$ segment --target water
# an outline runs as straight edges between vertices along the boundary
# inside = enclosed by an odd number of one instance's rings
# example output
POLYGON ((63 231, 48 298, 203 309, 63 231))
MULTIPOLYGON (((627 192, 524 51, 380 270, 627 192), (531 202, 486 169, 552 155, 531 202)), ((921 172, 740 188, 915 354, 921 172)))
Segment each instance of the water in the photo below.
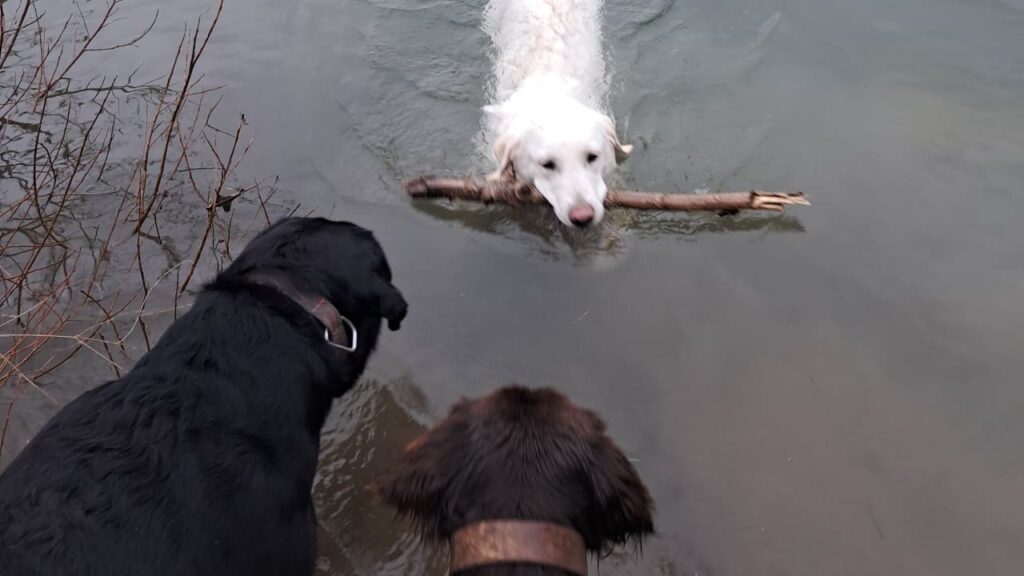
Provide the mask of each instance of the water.
MULTIPOLYGON (((757 188, 807 191, 815 205, 784 216, 712 217, 613 213, 601 234, 581 235, 563 230, 548 212, 409 203, 397 187, 402 178, 422 173, 466 173, 482 169, 475 142, 489 74, 486 37, 478 28, 484 0, 251 0, 228 3, 204 64, 208 82, 225 85, 219 113, 228 119, 244 113, 256 142, 241 171, 246 177, 279 177, 280 193, 309 211, 357 221, 377 231, 412 310, 402 332, 387 335, 362 387, 339 402, 326 431, 317 496, 323 541, 322 574, 438 574, 444 557, 423 547, 374 498, 370 484, 405 444, 461 395, 476 396, 507 382, 554 386, 601 414, 655 496, 658 533, 637 556, 603 560, 602 574, 1013 574, 1024 564, 1024 377, 1024 82, 1024 3, 1020 0, 869 0, 838 2, 783 0, 607 1, 605 38, 613 77, 612 106, 627 140, 637 148, 619 176, 631 187, 652 190, 757 188)), ((211 9, 210 0, 128 0, 119 25, 138 28, 161 11, 155 31, 139 46, 94 64, 97 73, 165 68, 184 20, 211 9)))

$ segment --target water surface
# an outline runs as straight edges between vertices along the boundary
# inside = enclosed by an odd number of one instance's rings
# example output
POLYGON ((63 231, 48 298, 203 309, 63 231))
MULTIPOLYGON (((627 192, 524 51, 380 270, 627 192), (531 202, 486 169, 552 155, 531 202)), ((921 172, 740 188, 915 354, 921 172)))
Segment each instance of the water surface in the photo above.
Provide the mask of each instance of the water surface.
MULTIPOLYGON (((1020 0, 774 0, 606 1, 605 39, 613 80, 611 103, 626 141, 637 146, 619 177, 631 187, 650 190, 747 189, 804 190, 815 205, 786 215, 719 217, 612 213, 600 234, 566 232, 548 212, 409 203, 399 191, 400 179, 421 173, 464 173, 482 169, 475 142, 489 73, 487 37, 478 29, 484 0, 248 0, 228 3, 204 65, 208 83, 225 85, 219 113, 228 119, 244 112, 256 143, 241 170, 246 177, 277 178, 283 196, 318 214, 350 219, 377 231, 412 309, 401 333, 386 334, 365 383, 339 403, 327 428, 318 486, 322 574, 439 574, 445 559, 424 549, 374 498, 370 484, 406 443, 462 395, 476 396, 509 382, 556 387, 604 416, 615 439, 634 461, 657 502, 657 533, 639 556, 603 560, 602 574, 1014 574, 1024 562, 1024 359, 1024 3, 1020 0)), ((156 30, 136 49, 114 53, 95 68, 108 75, 140 66, 163 72, 184 21, 213 8, 209 0, 126 0, 121 26, 142 26, 160 9, 156 30)))

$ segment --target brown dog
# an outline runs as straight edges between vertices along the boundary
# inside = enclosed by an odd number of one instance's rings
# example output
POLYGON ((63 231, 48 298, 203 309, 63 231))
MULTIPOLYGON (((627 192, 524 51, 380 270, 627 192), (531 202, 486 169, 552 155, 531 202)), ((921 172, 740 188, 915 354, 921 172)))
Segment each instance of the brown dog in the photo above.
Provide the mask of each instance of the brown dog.
POLYGON ((586 553, 607 553, 615 545, 631 542, 638 544, 653 531, 651 497, 631 464, 605 433, 605 425, 595 413, 576 406, 555 390, 508 387, 477 400, 463 400, 454 406, 447 418, 411 444, 380 491, 385 501, 413 520, 426 537, 449 541, 452 549, 451 573, 482 575, 586 574, 586 553))

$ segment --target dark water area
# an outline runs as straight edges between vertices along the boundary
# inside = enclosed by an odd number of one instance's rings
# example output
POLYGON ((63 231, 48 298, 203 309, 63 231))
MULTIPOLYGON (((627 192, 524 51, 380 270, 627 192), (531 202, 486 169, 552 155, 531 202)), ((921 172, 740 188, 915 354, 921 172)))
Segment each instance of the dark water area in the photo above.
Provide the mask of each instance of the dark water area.
MULTIPOLYGON (((602 560, 600 573, 686 575, 1017 574, 1024 563, 1024 102, 1024 3, 1020 0, 778 0, 606 1, 605 44, 614 84, 610 102, 624 139, 637 147, 619 175, 625 185, 646 190, 804 190, 815 205, 783 215, 706 216, 611 213, 597 234, 563 230, 548 211, 411 203, 400 192, 401 179, 423 173, 469 173, 484 168, 476 142, 490 69, 487 39, 478 27, 485 0, 229 0, 203 65, 206 83, 224 86, 218 111, 229 123, 243 112, 255 142, 239 172, 249 178, 277 178, 279 194, 308 212, 355 221, 377 232, 412 310, 401 332, 385 334, 364 383, 337 403, 326 430, 316 493, 322 537, 320 574, 441 574, 445 557, 423 547, 375 498, 371 484, 409 441, 461 396, 476 396, 508 383, 555 387, 601 414, 653 493, 658 533, 639 555, 602 560)), ((139 29, 161 11, 154 30, 140 45, 90 62, 89 74, 124 74, 138 68, 162 74, 188 20, 214 9, 210 0, 126 0, 118 27, 139 29)))

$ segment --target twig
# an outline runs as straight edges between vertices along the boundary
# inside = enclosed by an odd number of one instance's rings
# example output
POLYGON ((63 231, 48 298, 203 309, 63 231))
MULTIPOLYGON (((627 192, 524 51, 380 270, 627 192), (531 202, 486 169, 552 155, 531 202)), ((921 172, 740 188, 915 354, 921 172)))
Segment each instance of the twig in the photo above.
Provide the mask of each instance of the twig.
MULTIPOLYGON (((81 82, 77 79, 86 52, 105 52, 130 46, 152 29, 153 23, 125 41, 100 40, 123 0, 105 0, 95 19, 87 17, 76 0, 73 15, 56 21, 50 34, 38 0, 24 0, 12 11, 13 2, 0 0, 0 75, 7 80, 0 94, 0 181, 13 183, 12 193, 0 198, 0 349, 0 387, 31 387, 50 397, 41 385, 81 351, 95 365, 94 354, 120 376, 136 351, 128 339, 151 341, 146 321, 160 314, 179 312, 179 297, 194 278, 197 262, 180 259, 161 236, 163 199, 175 194, 176 206, 206 213, 204 239, 187 236, 196 260, 219 265, 219 250, 230 253, 242 214, 235 210, 223 218, 234 203, 248 205, 245 197, 254 196, 250 226, 269 220, 268 201, 275 191, 263 193, 259 185, 233 186, 233 178, 252 141, 241 139, 244 118, 234 131, 223 131, 211 123, 212 109, 203 98, 218 89, 201 86, 202 77, 197 68, 219 18, 223 1, 205 26, 188 27, 165 82, 146 87, 143 97, 156 103, 155 111, 145 113, 141 147, 129 175, 112 170, 112 182, 106 176, 120 121, 110 104, 122 93, 138 98, 138 91, 118 79, 81 82), (151 272, 153 262, 143 250, 144 242, 153 242, 171 255, 168 266, 151 272), (98 215, 77 212, 92 196, 112 196, 112 210, 98 215), (149 309, 158 294, 161 300, 166 292, 173 296, 173 308, 149 309), (155 292, 167 277, 175 284, 155 292), (199 201, 195 203, 188 191, 190 185, 199 201), (177 179, 183 171, 188 181, 177 179), (218 141, 222 134, 231 142, 218 141)), ((6 416, 0 408, 0 452, 11 414, 9 404, 6 416)))
MULTIPOLYGON (((199 42, 200 30, 198 24, 191 39, 191 47, 182 87, 182 93, 175 101, 169 124, 164 138, 162 157, 158 165, 158 171, 154 185, 151 199, 140 212, 135 231, 139 232, 160 196, 161 185, 167 162, 168 151, 172 140, 178 117, 192 87, 192 79, 197 66, 219 21, 224 5, 224 0, 220 0, 212 22, 208 27, 201 43, 199 42)), ((177 63, 177 57, 172 67, 172 71, 168 76, 168 80, 173 74, 173 70, 177 63)), ((179 46, 179 55, 185 39, 184 36, 182 42, 179 46)), ((145 186, 147 182, 144 178, 140 185, 145 186)))
POLYGON ((13 26, 8 39, 8 30, 6 26, 6 19, 3 8, 4 2, 0 2, 0 70, 2 70, 8 58, 13 51, 19 35, 25 28, 26 20, 32 4, 32 0, 23 0, 24 2, 17 23, 13 26), (5 49, 5 40, 7 45, 5 49))
POLYGON ((17 398, 16 396, 12 396, 7 408, 6 413, 3 419, 3 425, 1 430, 0 428, 0 458, 3 454, 3 449, 9 424, 10 424, 12 411, 17 398))
MULTIPOLYGON (((786 206, 811 204, 802 192, 768 192, 756 190, 745 192, 730 192, 707 194, 673 194, 612 190, 606 195, 605 206, 644 210, 733 212, 741 210, 757 210, 783 212, 786 206)), ((542 204, 546 201, 541 194, 529 184, 507 179, 492 180, 478 177, 444 178, 424 176, 404 182, 405 191, 413 198, 445 198, 489 203, 522 204, 542 204)))

